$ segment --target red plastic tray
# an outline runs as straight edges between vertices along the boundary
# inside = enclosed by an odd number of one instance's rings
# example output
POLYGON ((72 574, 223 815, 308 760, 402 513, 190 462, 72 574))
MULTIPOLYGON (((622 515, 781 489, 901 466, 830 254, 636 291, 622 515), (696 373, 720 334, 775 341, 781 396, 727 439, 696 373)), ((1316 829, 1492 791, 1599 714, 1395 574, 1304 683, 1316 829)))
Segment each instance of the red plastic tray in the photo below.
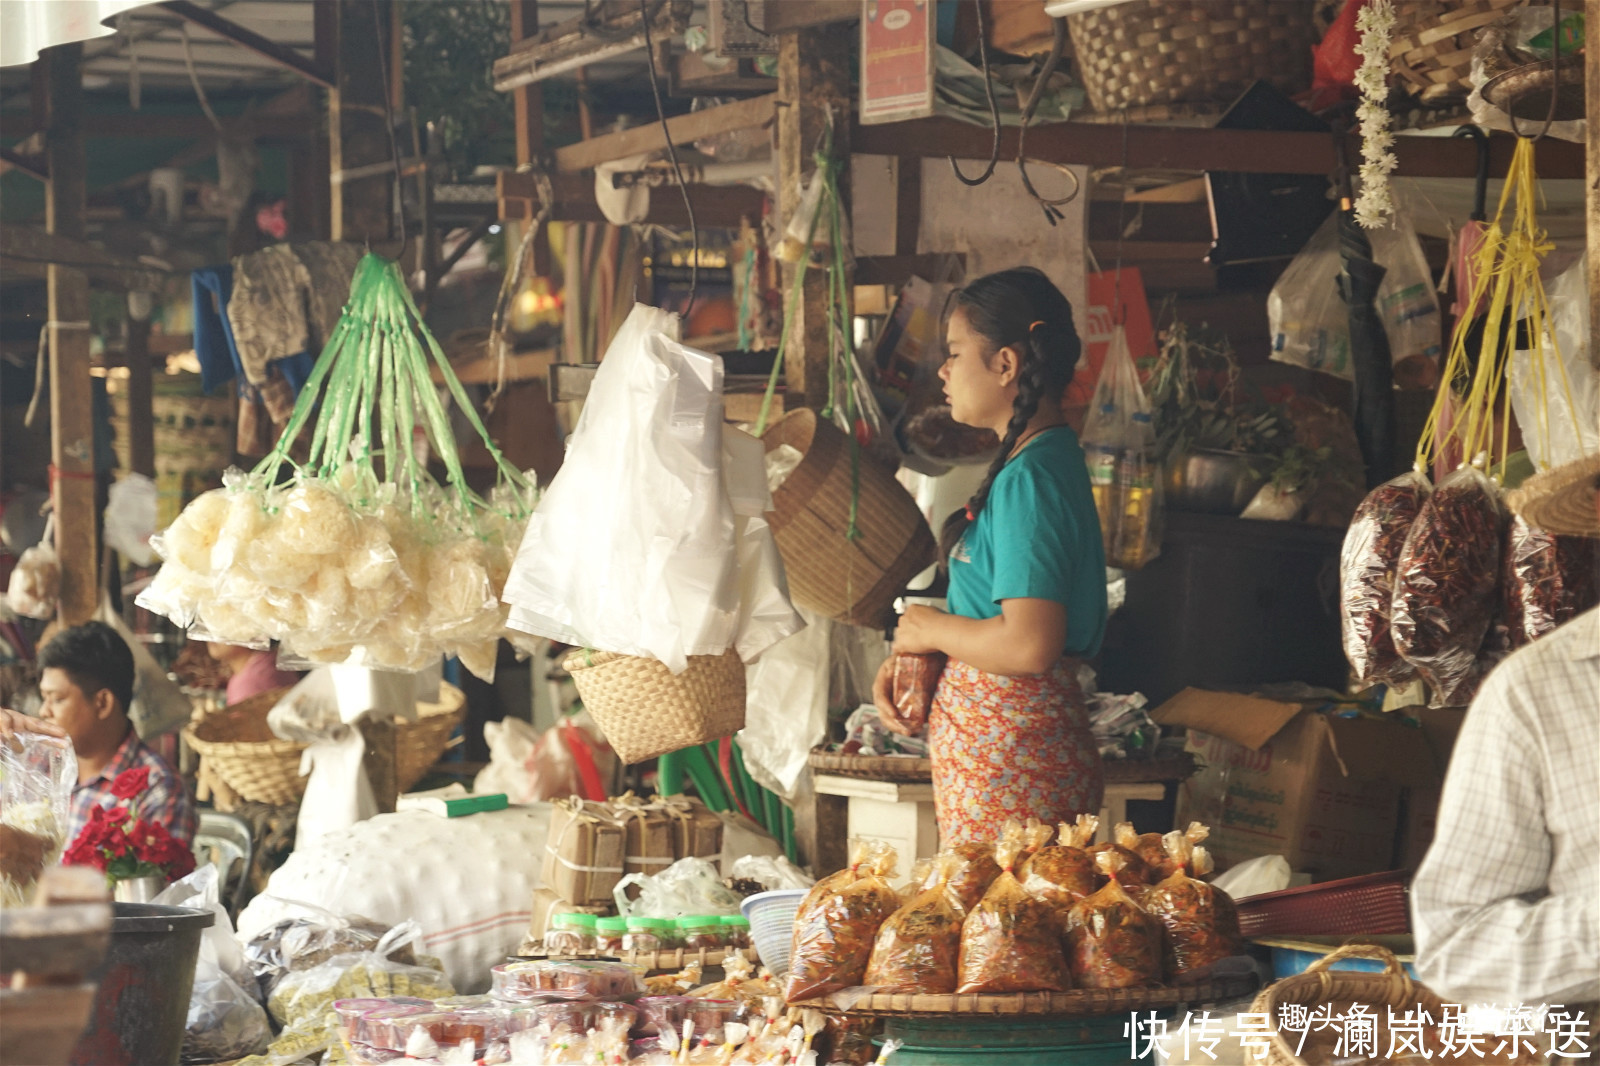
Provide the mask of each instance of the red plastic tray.
POLYGON ((1402 934, 1410 933, 1408 895, 1409 871, 1400 870, 1331 881, 1247 897, 1236 901, 1244 937, 1295 935, 1343 936, 1356 935, 1402 934))

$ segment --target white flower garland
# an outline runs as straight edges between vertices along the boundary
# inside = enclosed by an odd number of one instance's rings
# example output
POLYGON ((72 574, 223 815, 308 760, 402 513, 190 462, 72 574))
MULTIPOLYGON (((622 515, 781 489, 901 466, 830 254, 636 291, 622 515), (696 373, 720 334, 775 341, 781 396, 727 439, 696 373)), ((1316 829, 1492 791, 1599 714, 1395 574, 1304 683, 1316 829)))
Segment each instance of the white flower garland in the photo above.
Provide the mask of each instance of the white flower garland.
POLYGON ((1363 59, 1355 77, 1355 84, 1361 94, 1357 113, 1362 141, 1362 163, 1360 169, 1360 189, 1354 209, 1357 220, 1365 229, 1377 228, 1385 225, 1395 206, 1390 194, 1389 176, 1398 164, 1393 152, 1394 136, 1387 104, 1390 41, 1396 18, 1391 0, 1370 0, 1357 16, 1357 28, 1362 33, 1355 50, 1363 59))

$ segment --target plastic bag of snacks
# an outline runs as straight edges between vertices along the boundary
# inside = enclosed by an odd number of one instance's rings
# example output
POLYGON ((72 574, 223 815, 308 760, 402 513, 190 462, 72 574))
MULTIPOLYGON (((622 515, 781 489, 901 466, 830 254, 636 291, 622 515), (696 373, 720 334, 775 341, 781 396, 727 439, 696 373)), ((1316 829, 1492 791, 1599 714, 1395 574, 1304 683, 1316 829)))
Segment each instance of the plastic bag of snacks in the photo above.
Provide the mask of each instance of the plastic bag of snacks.
POLYGON ((1503 515, 1497 487, 1477 468, 1465 465, 1446 478, 1424 503, 1407 536, 1397 568, 1392 606, 1392 631, 1396 648, 1430 687, 1433 706, 1459 706, 1468 701, 1482 673, 1477 669, 1477 656, 1495 614, 1499 589, 1503 515))
POLYGON ((1061 947, 1056 918, 1050 907, 1028 893, 1014 875, 1016 863, 1027 847, 1026 831, 1012 822, 994 851, 1002 870, 976 908, 967 917, 963 926, 959 962, 959 993, 1000 992, 1067 991, 1072 985, 1061 947))
POLYGON ((866 985, 876 987, 879 992, 894 994, 947 994, 955 991, 965 913, 950 883, 962 860, 947 852, 936 859, 932 888, 927 888, 890 916, 880 929, 864 979, 866 985))
MULTIPOLYGON (((841 989, 861 985, 880 926, 900 906, 899 896, 886 878, 898 865, 895 850, 882 844, 875 848, 873 865, 862 867, 860 876, 818 897, 815 888, 797 916, 790 967, 783 992, 789 1002, 828 995, 841 989)), ((818 882, 818 890, 827 882, 818 882)))
POLYGON ((621 963, 572 961, 532 961, 500 964, 492 969, 492 995, 497 1000, 514 1002, 553 997, 614 1000, 633 998, 645 992, 646 988, 637 969, 621 963))
MULTIPOLYGON (((1149 867, 1143 858, 1120 841, 1114 840, 1092 846, 1089 850, 1096 863, 1098 884, 1102 887, 1111 876, 1107 869, 1115 869, 1115 879, 1127 890, 1137 896, 1150 882, 1149 867), (1099 862, 1099 857, 1105 853, 1115 854, 1120 861, 1118 865, 1110 868, 1099 862)), ((1128 833, 1132 828, 1130 823, 1119 823, 1128 827, 1123 833, 1123 840, 1129 840, 1128 833)))
POLYGON ((0 908, 25 905, 31 896, 40 872, 56 864, 65 848, 73 788, 77 785, 77 763, 70 743, 35 733, 18 733, 14 742, 0 742, 0 821, 8 843, 0 860, 0 908))
POLYGON ((1091 855, 1087 850, 1098 828, 1099 818, 1092 815, 1079 815, 1075 823, 1062 823, 1059 827, 1058 845, 1043 848, 1028 857, 1018 869, 1017 877, 1029 894, 1045 903, 1060 917, 1077 901, 1092 894, 1098 886, 1097 870, 1091 855))
POLYGON ((1361 503, 1352 519, 1340 555, 1340 605, 1343 648, 1360 687, 1382 683, 1397 687, 1413 679, 1416 670, 1396 650, 1391 632, 1391 616, 1396 569, 1409 531, 1432 489, 1426 477, 1414 469, 1375 488, 1361 503))
MULTIPOLYGON (((964 913, 970 913, 979 903, 1002 870, 995 858, 995 844, 974 842, 946 848, 940 855, 953 855, 959 862, 949 884, 961 904, 964 913)), ((923 889, 932 888, 936 879, 932 870, 922 884, 923 889)))
MULTIPOLYGON (((305 917, 280 920, 260 931, 244 944, 244 956, 266 995, 270 995, 282 977, 291 972, 310 969, 336 956, 373 951, 391 931, 390 927, 359 915, 342 916, 310 904, 297 902, 307 913, 305 917)), ((386 954, 393 962, 414 966, 416 960, 410 938, 392 939, 386 954)))
POLYGON ((828 900, 836 897, 841 890, 863 876, 878 864, 888 847, 884 842, 857 839, 852 845, 849 865, 837 872, 821 879, 812 886, 803 900, 796 914, 796 927, 809 918, 812 911, 828 900))
POLYGON ((742 955, 731 955, 723 964, 724 980, 708 985, 694 988, 687 996, 697 999, 728 1000, 743 1002, 757 1009, 766 998, 778 994, 779 990, 767 979, 754 976, 754 965, 742 955))
POLYGON ((946 656, 941 653, 919 654, 898 653, 894 657, 892 688, 892 700, 900 721, 914 732, 919 732, 926 727, 937 687, 946 663, 946 656))
POLYGON ((1173 978, 1184 977, 1225 958, 1242 953, 1243 943, 1236 906, 1226 892, 1197 879, 1211 872, 1213 865, 1206 848, 1195 846, 1189 833, 1173 832, 1166 834, 1166 847, 1177 870, 1149 891, 1143 900, 1146 912, 1160 922, 1165 931, 1163 942, 1166 974, 1173 978))
POLYGON ((1595 606, 1600 597, 1596 560, 1596 543, 1590 538, 1558 536, 1531 527, 1519 515, 1513 519, 1508 532, 1503 566, 1502 615, 1508 630, 1508 645, 1514 650, 1565 624, 1578 614, 1595 606))
POLYGON ((1082 988, 1132 988, 1160 984, 1162 976, 1162 925, 1140 907, 1123 886, 1121 878, 1122 855, 1116 851, 1103 851, 1095 857, 1107 884, 1091 896, 1074 905, 1067 920, 1067 945, 1073 981, 1082 988))
MULTIPOLYGON (((1146 864, 1145 878, 1147 884, 1154 885, 1165 880, 1182 867, 1183 861, 1173 855, 1169 839, 1172 834, 1150 833, 1138 834, 1130 822, 1117 824, 1114 830, 1118 845, 1137 854, 1146 864)), ((1191 822, 1182 835, 1188 840, 1190 848, 1203 842, 1209 835, 1209 828, 1198 822, 1191 822)))

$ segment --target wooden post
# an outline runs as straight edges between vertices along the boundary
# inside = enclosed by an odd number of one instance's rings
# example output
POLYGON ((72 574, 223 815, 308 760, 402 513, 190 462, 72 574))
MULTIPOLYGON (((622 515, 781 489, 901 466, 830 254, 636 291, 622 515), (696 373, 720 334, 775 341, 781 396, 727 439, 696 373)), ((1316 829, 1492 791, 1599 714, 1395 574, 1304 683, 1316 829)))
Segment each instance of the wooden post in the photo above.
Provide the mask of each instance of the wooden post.
MULTIPOLYGON (((519 166, 541 166, 545 150, 542 91, 542 83, 537 82, 512 90, 517 157, 519 166)), ((535 35, 539 27, 537 0, 511 0, 511 36, 513 42, 535 35)), ((532 252, 532 271, 535 276, 549 276, 553 270, 547 230, 542 230, 534 238, 532 252)), ((529 220, 537 214, 538 206, 534 205, 529 220)))
MULTIPOLYGON (((857 27, 853 21, 784 33, 780 38, 778 107, 779 215, 785 225, 799 202, 805 177, 814 169, 814 154, 820 147, 831 107, 833 121, 832 156, 843 161, 839 182, 844 217, 849 218, 850 135, 853 109, 850 66, 857 27)), ((804 294, 784 358, 791 409, 801 404, 818 410, 827 405, 829 328, 825 312, 826 272, 812 269, 807 275, 804 294)), ((795 268, 786 264, 783 271, 785 294, 792 284, 795 268)), ((853 292, 853 276, 844 279, 845 293, 853 292)))
MULTIPOLYGON (((52 263, 47 268, 50 370, 51 374, 52 491, 55 513, 55 540, 61 568, 60 620, 68 626, 90 619, 98 604, 98 558, 88 293, 88 279, 82 271, 52 263)), ((81 130, 81 42, 44 50, 38 62, 45 65, 46 158, 50 177, 46 187, 46 230, 52 234, 82 240, 86 194, 86 159, 81 130)))
POLYGON ((1600 370, 1600 5, 1590 4, 1585 29, 1587 140, 1586 165, 1587 243, 1587 266, 1590 321, 1589 354, 1592 366, 1600 370))
POLYGON ((337 87, 329 93, 329 135, 331 178, 331 231, 333 240, 379 243, 393 238, 393 171, 344 181, 342 174, 359 168, 390 162, 393 154, 387 123, 385 95, 391 88, 383 76, 390 63, 387 52, 394 23, 392 0, 327 0, 338 9, 334 26, 337 87))
POLYGON ((129 435, 129 471, 154 479, 155 474, 153 420, 153 370, 149 351, 151 295, 147 293, 130 293, 126 348, 128 417, 126 430, 129 435))

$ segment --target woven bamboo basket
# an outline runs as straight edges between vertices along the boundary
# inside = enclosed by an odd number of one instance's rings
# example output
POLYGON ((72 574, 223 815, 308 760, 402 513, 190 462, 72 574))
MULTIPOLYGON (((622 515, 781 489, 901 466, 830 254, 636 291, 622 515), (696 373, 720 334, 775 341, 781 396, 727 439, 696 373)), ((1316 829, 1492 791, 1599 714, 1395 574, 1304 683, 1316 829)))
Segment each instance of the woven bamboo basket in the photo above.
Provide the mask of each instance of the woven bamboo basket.
POLYGON ((837 621, 866 626, 881 625, 908 581, 936 560, 935 540, 913 497, 895 480, 894 473, 864 454, 859 459, 858 539, 846 537, 855 490, 849 438, 831 423, 819 419, 813 410, 793 411, 767 430, 763 438, 767 452, 787 443, 805 457, 773 494, 772 529, 783 559, 792 598, 798 604, 837 621))
POLYGON ((932 780, 931 759, 905 756, 868 756, 833 753, 817 748, 808 753, 808 765, 816 772, 860 779, 914 783, 926 783, 932 780))
POLYGON ((564 662, 586 710, 592 715, 619 758, 625 765, 729 736, 745 726, 745 666, 734 649, 719 655, 690 656, 687 669, 676 676, 658 659, 613 653, 584 651, 569 656, 564 662))
MULTIPOLYGON (((275 737, 267 723, 267 714, 288 689, 277 688, 193 721, 183 732, 184 740, 205 760, 211 771, 243 799, 273 805, 297 803, 305 791, 306 779, 298 772, 305 745, 275 737)), ((441 756, 465 708, 465 694, 450 684, 442 684, 439 703, 418 702, 416 721, 398 720, 395 738, 398 786, 402 792, 414 785, 441 756)))
POLYGON ((1108 111, 1185 103, 1227 103, 1260 78, 1291 94, 1307 89, 1311 81, 1311 49, 1318 39, 1313 4, 1278 0, 1134 0, 1067 17, 1084 85, 1094 111, 1108 111))
MULTIPOLYGON (((158 493, 158 526, 163 528, 173 521, 189 501, 205 491, 221 486, 221 476, 232 460, 236 441, 235 398, 227 389, 214 396, 201 393, 199 374, 157 375, 152 400, 155 476, 158 493)), ((110 392, 114 449, 120 470, 130 470, 128 398, 125 386, 110 392)))
POLYGON ((1520 6, 1525 0, 1410 0, 1395 6, 1397 22, 1391 36, 1390 53, 1391 68, 1427 106, 1442 107, 1463 103, 1469 94, 1472 55, 1478 31, 1505 16, 1510 9, 1520 6))

